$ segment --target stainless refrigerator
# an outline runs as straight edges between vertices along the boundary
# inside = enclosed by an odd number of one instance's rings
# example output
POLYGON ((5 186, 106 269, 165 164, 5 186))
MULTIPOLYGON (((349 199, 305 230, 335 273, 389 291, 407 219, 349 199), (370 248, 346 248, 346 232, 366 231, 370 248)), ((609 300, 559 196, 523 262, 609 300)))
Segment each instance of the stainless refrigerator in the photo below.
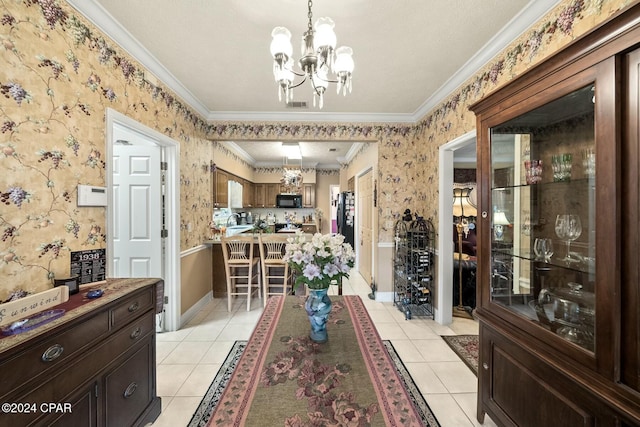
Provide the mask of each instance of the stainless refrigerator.
POLYGON ((353 248, 354 244, 355 209, 355 194, 352 192, 343 192, 339 194, 337 210, 337 232, 345 236, 345 242, 349 243, 353 248))

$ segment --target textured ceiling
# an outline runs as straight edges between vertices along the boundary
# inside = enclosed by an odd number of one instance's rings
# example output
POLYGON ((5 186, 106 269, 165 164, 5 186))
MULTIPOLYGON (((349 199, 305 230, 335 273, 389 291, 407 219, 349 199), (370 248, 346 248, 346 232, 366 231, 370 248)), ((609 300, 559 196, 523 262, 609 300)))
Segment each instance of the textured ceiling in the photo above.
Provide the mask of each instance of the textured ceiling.
POLYGON ((346 44, 354 49, 353 93, 345 97, 336 94, 333 86, 329 87, 323 110, 313 109, 310 85, 306 82, 294 91, 294 101, 307 101, 310 108, 303 110, 291 110, 278 101, 269 49, 271 30, 276 26, 285 26, 291 31, 295 58, 299 59, 300 39, 307 26, 307 2, 302 0, 68 0, 72 4, 146 66, 155 76, 173 89, 187 102, 209 120, 278 120, 414 122, 436 105, 501 49, 556 4, 557 0, 317 0, 313 5, 313 21, 322 16, 333 17, 339 45, 346 44))

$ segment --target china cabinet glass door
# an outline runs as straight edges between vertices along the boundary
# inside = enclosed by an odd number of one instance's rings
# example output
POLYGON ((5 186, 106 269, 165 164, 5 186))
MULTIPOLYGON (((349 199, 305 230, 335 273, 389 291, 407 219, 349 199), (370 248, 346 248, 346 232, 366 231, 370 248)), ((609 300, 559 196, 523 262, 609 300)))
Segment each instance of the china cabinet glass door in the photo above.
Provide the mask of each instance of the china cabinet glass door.
POLYGON ((490 183, 491 217, 491 276, 490 301, 506 308, 511 312, 590 352, 595 352, 596 305, 595 300, 596 257, 595 194, 596 165, 595 134, 595 83, 590 83, 541 106, 490 128, 491 179, 490 183))

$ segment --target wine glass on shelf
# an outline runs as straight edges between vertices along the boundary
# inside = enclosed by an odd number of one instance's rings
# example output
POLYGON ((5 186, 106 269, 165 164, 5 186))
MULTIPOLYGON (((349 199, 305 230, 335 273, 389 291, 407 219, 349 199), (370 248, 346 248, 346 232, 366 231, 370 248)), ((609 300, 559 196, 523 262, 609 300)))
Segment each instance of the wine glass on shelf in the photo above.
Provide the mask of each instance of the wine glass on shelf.
POLYGON ((540 261, 544 261, 545 263, 549 263, 552 256, 554 252, 552 240, 549 238, 536 238, 534 242, 534 252, 536 256, 536 260, 540 261))
POLYGON ((569 248, 570 250, 569 240, 567 240, 567 232, 568 214, 560 214, 556 216, 555 227, 555 232, 558 238, 562 240, 566 240, 567 244, 567 251, 564 260, 568 260, 569 256, 569 248))
POLYGON ((567 263, 575 262, 579 262, 579 259, 575 259, 571 257, 570 244, 581 236, 582 230, 581 221, 579 215, 575 214, 569 214, 566 227, 567 249, 567 263))
POLYGON ((546 237, 545 242, 544 253, 544 257, 545 263, 550 263, 551 257, 553 256, 554 252, 553 244, 552 239, 546 237))

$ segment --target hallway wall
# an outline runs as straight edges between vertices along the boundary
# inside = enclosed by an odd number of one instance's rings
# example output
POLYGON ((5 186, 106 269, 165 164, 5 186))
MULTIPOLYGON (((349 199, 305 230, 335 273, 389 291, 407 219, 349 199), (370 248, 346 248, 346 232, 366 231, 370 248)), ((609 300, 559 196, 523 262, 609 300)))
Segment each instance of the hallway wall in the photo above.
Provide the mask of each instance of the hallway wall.
MULTIPOLYGON (((53 0, 46 5, 56 13, 45 13, 39 2, 0 0, 3 13, 0 55, 4 65, 0 70, 1 114, 0 195, 3 202, 0 219, 3 236, 0 245, 0 302, 19 290, 34 293, 50 288, 52 279, 69 275, 70 252, 105 247, 106 213, 103 207, 77 208, 77 184, 105 186, 105 109, 109 107, 180 142, 180 197, 181 251, 200 245, 207 237, 211 206, 211 161, 214 157, 212 140, 257 139, 297 139, 371 141, 378 143, 378 242, 389 244, 393 239, 388 225, 396 220, 406 206, 437 221, 437 152, 440 145, 474 128, 476 120, 468 110, 469 105, 532 67, 633 2, 628 0, 565 0, 526 32, 417 123, 240 123, 224 122, 208 123, 110 39, 62 0, 53 0)), ((391 263, 379 254, 376 264, 391 263)))

